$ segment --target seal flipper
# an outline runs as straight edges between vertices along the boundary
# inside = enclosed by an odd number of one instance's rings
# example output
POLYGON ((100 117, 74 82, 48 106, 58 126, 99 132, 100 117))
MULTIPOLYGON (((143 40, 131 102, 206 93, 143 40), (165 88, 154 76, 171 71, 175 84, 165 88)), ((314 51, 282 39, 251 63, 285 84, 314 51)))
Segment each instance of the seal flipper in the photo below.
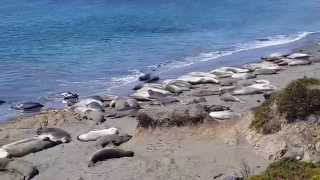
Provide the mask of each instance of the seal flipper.
POLYGON ((90 161, 88 165, 88 167, 94 167, 95 166, 95 162, 90 161))
POLYGON ((12 162, 12 159, 6 158, 0 158, 0 170, 5 170, 7 165, 8 165, 11 160, 12 162))
POLYGON ((61 142, 66 143, 68 143, 72 141, 69 139, 70 138, 64 137, 61 139, 61 142))

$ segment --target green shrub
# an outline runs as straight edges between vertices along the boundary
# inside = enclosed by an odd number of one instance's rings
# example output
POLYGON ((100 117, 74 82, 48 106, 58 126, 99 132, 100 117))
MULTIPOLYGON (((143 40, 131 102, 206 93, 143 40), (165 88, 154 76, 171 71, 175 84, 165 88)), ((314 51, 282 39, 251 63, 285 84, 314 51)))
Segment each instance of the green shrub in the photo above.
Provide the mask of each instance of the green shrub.
POLYGON ((274 104, 276 95, 272 95, 270 99, 266 100, 261 106, 257 107, 254 114, 254 118, 250 125, 250 129, 254 129, 261 133, 266 134, 273 133, 279 131, 281 127, 281 125, 280 121, 276 120, 274 120, 274 114, 272 108, 272 107, 274 104))
POLYGON ((292 82, 282 91, 279 94, 276 102, 278 107, 278 111, 285 116, 288 122, 292 122, 296 120, 303 120, 311 114, 315 113, 319 110, 320 104, 320 90, 312 87, 315 86, 320 85, 320 81, 316 79, 310 78, 303 78, 292 82))
POLYGON ((311 180, 320 180, 320 175, 316 175, 312 177, 311 180))
POLYGON ((249 127, 261 133, 266 134, 277 132, 281 129, 281 122, 290 123, 299 120, 305 120, 309 115, 314 114, 319 114, 320 106, 320 80, 312 78, 305 78, 300 79, 296 80, 288 84, 286 88, 273 95, 254 111, 254 118, 249 127))
POLYGON ((306 162, 296 160, 292 158, 286 158, 281 160, 280 160, 270 164, 266 170, 262 173, 259 175, 253 176, 248 179, 250 180, 304 180, 318 178, 320 174, 320 166, 317 164, 306 162))

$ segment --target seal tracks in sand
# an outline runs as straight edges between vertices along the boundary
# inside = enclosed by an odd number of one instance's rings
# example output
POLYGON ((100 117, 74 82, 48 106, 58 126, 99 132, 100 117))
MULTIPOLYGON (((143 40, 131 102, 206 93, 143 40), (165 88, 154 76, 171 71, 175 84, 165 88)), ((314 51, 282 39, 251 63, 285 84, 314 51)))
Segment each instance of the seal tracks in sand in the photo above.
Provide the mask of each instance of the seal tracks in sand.
MULTIPOLYGON (((184 140, 182 139, 184 138, 171 138, 170 136, 168 137, 157 137, 151 136, 154 138, 151 142, 146 144, 146 150, 149 152, 159 151, 162 152, 168 152, 173 153, 178 149, 180 148, 180 141, 184 140)), ((148 141, 147 139, 146 142, 148 141)))
POLYGON ((187 176, 183 171, 183 169, 176 160, 176 159, 170 157, 169 153, 168 156, 162 158, 149 160, 151 159, 146 159, 142 162, 145 167, 140 169, 144 169, 143 174, 139 174, 143 176, 147 175, 151 179, 192 179, 191 177, 187 177, 187 176), (183 177, 185 178, 180 178, 183 177))
POLYGON ((165 143, 162 139, 158 138, 157 137, 156 142, 153 142, 149 143, 145 146, 148 146, 146 147, 147 151, 151 151, 149 152, 163 150, 168 149, 168 147, 169 147, 173 144, 166 142, 165 143))

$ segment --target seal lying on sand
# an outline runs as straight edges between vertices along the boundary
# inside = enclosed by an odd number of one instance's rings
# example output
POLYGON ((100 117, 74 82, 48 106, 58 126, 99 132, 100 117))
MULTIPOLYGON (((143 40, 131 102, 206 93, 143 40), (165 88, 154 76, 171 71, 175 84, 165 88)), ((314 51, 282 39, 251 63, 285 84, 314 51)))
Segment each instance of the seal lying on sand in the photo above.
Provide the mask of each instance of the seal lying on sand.
POLYGON ((221 94, 220 98, 222 101, 229 102, 239 102, 243 103, 245 101, 243 101, 237 97, 230 95, 232 94, 227 93, 222 95, 221 94))
POLYGON ((111 135, 107 135, 100 138, 97 142, 96 146, 99 147, 104 147, 110 144, 112 144, 116 146, 118 146, 130 140, 133 137, 130 135, 126 134, 122 135, 115 134, 111 135))
POLYGON ((110 113, 106 115, 106 117, 113 118, 119 118, 127 116, 131 117, 135 117, 137 113, 140 110, 136 109, 128 109, 130 110, 115 111, 110 113))
POLYGON ((139 109, 141 108, 137 100, 130 98, 126 98, 118 97, 116 98, 110 102, 110 107, 115 108, 115 110, 120 111, 132 109, 139 109))
POLYGON ((18 159, 14 160, 6 158, 1 158, 0 161, 0 171, 8 171, 11 173, 16 173, 22 176, 23 178, 21 179, 25 180, 29 180, 31 179, 39 173, 38 169, 29 162, 22 160, 18 159))
POLYGON ((97 151, 90 157, 90 161, 89 162, 88 167, 93 167, 97 161, 103 161, 109 159, 125 157, 132 157, 134 156, 134 152, 132 151, 127 151, 119 149, 102 149, 97 151))
POLYGON ((38 137, 42 139, 46 139, 46 138, 53 142, 57 142, 66 143, 70 142, 72 139, 70 134, 64 130, 59 128, 41 128, 37 129, 37 134, 39 135, 38 137))
POLYGON ((119 133, 118 129, 114 128, 109 128, 107 129, 97 130, 93 130, 81 135, 77 136, 77 139, 80 141, 95 141, 101 137, 104 136, 108 135, 117 134, 119 133))
POLYGON ((31 137, 33 138, 28 138, 24 139, 8 144, 4 145, 1 147, 0 148, 0 158, 13 157, 21 157, 31 153, 34 153, 54 146, 60 143, 56 142, 55 142, 44 140, 38 137, 31 137))
POLYGON ((192 87, 190 83, 184 81, 178 80, 166 80, 168 81, 164 81, 163 83, 165 87, 165 90, 170 91, 170 92, 175 94, 179 94, 185 91, 189 91, 192 87))
POLYGON ((150 95, 150 99, 156 100, 161 105, 165 105, 170 104, 175 102, 179 102, 179 100, 167 94, 163 94, 156 91, 150 90, 148 90, 148 94, 150 95))
POLYGON ((94 111, 103 111, 103 102, 100 101, 92 98, 86 98, 88 99, 83 99, 81 100, 77 103, 73 105, 73 109, 74 111, 79 113, 83 113, 89 110, 94 111))
POLYGON ((225 111, 220 111, 210 112, 209 115, 211 118, 218 120, 234 119, 240 118, 241 116, 240 114, 233 112, 229 110, 225 111))

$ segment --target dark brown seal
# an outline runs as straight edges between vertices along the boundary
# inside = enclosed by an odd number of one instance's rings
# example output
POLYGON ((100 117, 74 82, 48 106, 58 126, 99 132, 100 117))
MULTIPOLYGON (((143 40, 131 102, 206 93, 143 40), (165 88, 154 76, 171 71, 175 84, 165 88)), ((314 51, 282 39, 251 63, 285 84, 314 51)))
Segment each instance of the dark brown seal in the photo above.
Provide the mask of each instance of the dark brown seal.
POLYGON ((38 169, 31 163, 30 162, 18 159, 12 160, 14 159, 2 158, 0 160, 0 170, 3 171, 7 171, 11 173, 17 174, 23 177, 22 179, 26 180, 30 180, 31 179, 39 173, 38 169))
POLYGON ((117 158, 128 157, 132 157, 134 156, 134 152, 132 151, 127 151, 119 149, 102 149, 97 151, 90 157, 90 161, 88 165, 88 167, 93 167, 97 161, 103 161, 109 159, 117 158))

